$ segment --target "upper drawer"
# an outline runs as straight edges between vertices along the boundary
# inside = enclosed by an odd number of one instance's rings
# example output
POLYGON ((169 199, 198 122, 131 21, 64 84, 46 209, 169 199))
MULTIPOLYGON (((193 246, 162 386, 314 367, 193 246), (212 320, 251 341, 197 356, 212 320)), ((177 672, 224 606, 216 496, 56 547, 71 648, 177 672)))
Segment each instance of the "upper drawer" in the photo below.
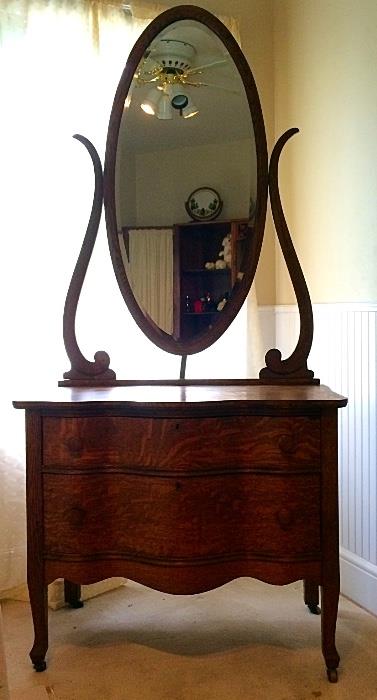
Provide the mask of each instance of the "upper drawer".
POLYGON ((240 467, 269 465, 277 468, 318 466, 320 462, 320 422, 318 418, 296 417, 262 417, 258 416, 178 419, 112 417, 44 417, 43 422, 43 465, 48 466, 68 466, 82 468, 93 466, 124 466, 133 467, 189 469, 208 469, 235 466, 240 467))

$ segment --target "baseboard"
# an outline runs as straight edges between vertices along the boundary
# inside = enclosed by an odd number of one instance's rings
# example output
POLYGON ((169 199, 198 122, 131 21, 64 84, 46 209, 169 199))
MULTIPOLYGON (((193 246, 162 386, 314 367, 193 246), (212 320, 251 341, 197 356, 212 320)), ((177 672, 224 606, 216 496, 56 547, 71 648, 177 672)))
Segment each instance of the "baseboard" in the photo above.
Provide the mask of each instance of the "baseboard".
POLYGON ((366 560, 342 548, 340 554, 341 586, 341 593, 353 600, 353 601, 377 616, 377 566, 366 560))

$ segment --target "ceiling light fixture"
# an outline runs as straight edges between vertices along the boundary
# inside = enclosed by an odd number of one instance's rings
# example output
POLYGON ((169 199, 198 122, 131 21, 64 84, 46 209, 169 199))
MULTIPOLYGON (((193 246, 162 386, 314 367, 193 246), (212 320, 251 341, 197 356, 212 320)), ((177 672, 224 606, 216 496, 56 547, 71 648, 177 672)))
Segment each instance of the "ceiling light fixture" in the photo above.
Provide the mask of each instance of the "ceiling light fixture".
POLYGON ((173 110, 177 111, 186 119, 197 114, 199 110, 194 104, 190 96, 187 92, 187 89, 183 90, 182 86, 169 84, 165 84, 162 86, 157 86, 148 92, 146 96, 142 101, 140 106, 143 111, 147 114, 164 120, 173 118, 173 110))
POLYGON ((202 65, 192 66, 197 50, 188 42, 175 39, 164 38, 159 40, 145 53, 142 63, 135 75, 135 87, 150 85, 154 86, 143 100, 140 107, 148 114, 161 119, 173 119, 174 110, 186 119, 196 116, 200 110, 194 105, 190 95, 191 87, 209 87, 221 89, 238 94, 238 91, 210 83, 198 81, 196 76, 201 74, 205 69, 221 66, 227 63, 227 58, 217 58, 202 65))
POLYGON ((189 82, 189 76, 192 60, 196 52, 192 45, 183 41, 166 39, 162 39, 155 48, 150 51, 145 57, 143 66, 136 76, 136 85, 140 86, 154 83, 154 87, 147 93, 140 106, 145 113, 161 119, 173 119, 174 110, 186 119, 199 113, 198 108, 193 104, 186 84, 193 85, 189 82), (153 62, 149 69, 149 61, 153 62))

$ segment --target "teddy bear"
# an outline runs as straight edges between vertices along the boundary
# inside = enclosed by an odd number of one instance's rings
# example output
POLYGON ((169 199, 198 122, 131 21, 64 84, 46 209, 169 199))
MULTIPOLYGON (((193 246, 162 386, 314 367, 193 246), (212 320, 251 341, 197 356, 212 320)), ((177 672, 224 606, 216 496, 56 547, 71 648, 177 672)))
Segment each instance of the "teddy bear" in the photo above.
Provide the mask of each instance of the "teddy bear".
MULTIPOLYGON (((224 267, 231 267, 231 237, 229 233, 224 238, 222 242, 222 246, 223 246, 218 255, 220 260, 221 257, 225 263, 224 267)), ((216 269, 221 269, 222 265, 217 266, 217 262, 218 263, 223 261, 218 260, 216 263, 216 269)))

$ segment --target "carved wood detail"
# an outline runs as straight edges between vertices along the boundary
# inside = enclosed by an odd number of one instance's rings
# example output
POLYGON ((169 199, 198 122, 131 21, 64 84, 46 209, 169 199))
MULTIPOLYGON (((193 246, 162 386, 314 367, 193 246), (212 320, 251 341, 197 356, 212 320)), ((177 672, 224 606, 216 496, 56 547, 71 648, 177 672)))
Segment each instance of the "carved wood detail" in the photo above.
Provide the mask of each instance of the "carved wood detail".
POLYGON ((103 176, 101 162, 95 147, 86 137, 77 134, 73 136, 86 147, 92 160, 95 177, 94 195, 90 217, 81 250, 70 283, 65 304, 63 320, 63 335, 66 351, 71 363, 71 369, 63 374, 65 379, 103 379, 112 380, 116 378, 115 372, 109 368, 110 362, 109 355, 104 351, 97 351, 94 355, 94 362, 87 360, 82 353, 77 342, 75 329, 76 313, 81 291, 96 239, 102 210, 103 194, 103 176))
POLYGON ((300 333, 296 347, 289 358, 282 359, 281 351, 276 348, 269 350, 265 357, 266 367, 261 370, 259 375, 261 379, 273 379, 280 383, 293 378, 305 379, 309 383, 318 383, 312 371, 307 368, 307 359, 312 345, 313 335, 313 318, 312 307, 309 293, 303 273, 293 244, 285 218, 280 198, 278 178, 278 168, 280 156, 283 148, 289 138, 299 131, 297 128, 290 128, 278 140, 271 155, 269 170, 269 188, 271 208, 276 231, 284 258, 288 269, 297 300, 300 318, 300 333))

